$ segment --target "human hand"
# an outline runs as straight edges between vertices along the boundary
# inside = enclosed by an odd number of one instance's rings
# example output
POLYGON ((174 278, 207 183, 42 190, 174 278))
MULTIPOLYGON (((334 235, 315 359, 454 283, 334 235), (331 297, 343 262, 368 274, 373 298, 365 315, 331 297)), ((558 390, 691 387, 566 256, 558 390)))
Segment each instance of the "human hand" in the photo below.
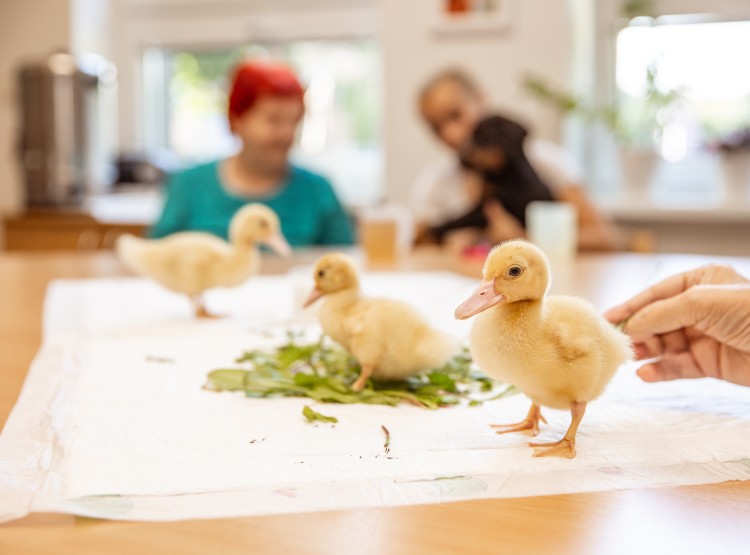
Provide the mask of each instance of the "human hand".
POLYGON ((477 229, 471 228, 463 228, 449 232, 445 237, 443 244, 443 249, 447 252, 453 255, 458 256, 462 255, 465 251, 480 242, 482 238, 481 234, 477 229))
POLYGON ((467 171, 464 175, 464 186, 467 197, 470 201, 471 205, 476 205, 481 202, 485 194, 485 185, 484 180, 480 174, 474 171, 467 171))
POLYGON ((486 233, 491 242, 498 243, 511 239, 524 238, 525 232, 519 221, 505 209, 505 207, 498 201, 494 199, 487 199, 483 205, 483 212, 488 221, 486 233))
POLYGON ((625 331, 633 340, 637 360, 657 359, 639 368, 638 375, 647 382, 687 378, 714 377, 750 387, 750 282, 727 265, 709 265, 671 277, 651 287, 622 304, 607 311, 604 316, 613 323, 626 321, 625 331))

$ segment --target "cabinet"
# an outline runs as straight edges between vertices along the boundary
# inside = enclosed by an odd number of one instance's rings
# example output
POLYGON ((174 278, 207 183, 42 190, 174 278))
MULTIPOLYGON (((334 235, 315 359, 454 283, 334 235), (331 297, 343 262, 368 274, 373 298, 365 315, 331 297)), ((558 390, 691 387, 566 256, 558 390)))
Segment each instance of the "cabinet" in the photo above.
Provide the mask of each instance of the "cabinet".
POLYGON ((52 210, 34 210, 22 214, 3 217, 3 226, 4 248, 9 251, 30 250, 87 250, 110 249, 119 235, 126 233, 141 235, 145 233, 147 226, 141 223, 117 222, 103 222, 84 212, 52 210))

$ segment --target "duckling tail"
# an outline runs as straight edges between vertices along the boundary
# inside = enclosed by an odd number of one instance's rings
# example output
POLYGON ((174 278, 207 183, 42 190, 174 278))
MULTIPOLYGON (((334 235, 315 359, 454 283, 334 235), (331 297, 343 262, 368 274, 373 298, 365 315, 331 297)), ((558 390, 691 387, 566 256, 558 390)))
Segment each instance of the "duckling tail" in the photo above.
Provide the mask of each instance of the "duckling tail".
POLYGON ((129 269, 139 274, 143 272, 143 268, 141 263, 145 244, 144 240, 129 234, 126 234, 119 237, 115 244, 115 250, 118 257, 129 269))
POLYGON ((458 354, 461 349, 461 342, 456 338, 448 334, 432 329, 428 329, 421 337, 417 338, 415 346, 417 357, 423 362, 424 368, 436 368, 442 366, 452 357, 458 354))

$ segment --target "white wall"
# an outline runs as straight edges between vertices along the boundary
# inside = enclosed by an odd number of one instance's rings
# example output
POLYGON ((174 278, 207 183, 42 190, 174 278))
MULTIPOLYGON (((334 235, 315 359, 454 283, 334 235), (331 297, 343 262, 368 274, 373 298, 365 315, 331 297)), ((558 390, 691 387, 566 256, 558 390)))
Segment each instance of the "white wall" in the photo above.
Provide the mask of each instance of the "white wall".
POLYGON ((71 7, 70 20, 71 35, 70 39, 71 45, 71 50, 74 54, 93 53, 99 54, 110 60, 114 57, 114 44, 116 0, 70 0, 71 7))
POLYGON ((18 66, 22 61, 48 55, 55 48, 68 48, 70 40, 70 2, 66 0, 0 0, 0 213, 19 211, 23 203, 23 193, 16 151, 18 137, 16 114, 17 99, 15 74, 18 66))
POLYGON ((117 12, 116 45, 113 58, 119 68, 119 135, 121 148, 128 150, 137 150, 144 147, 143 103, 140 95, 142 74, 142 57, 144 48, 151 45, 175 46, 182 47, 200 45, 236 45, 255 40, 289 40, 297 38, 313 39, 376 34, 374 0, 228 0, 221 2, 186 0, 114 0, 117 12))
POLYGON ((555 84, 569 85, 570 25, 567 0, 503 0, 513 8, 508 27, 499 32, 446 35, 435 33, 431 15, 437 0, 233 0, 220 2, 181 0, 0 0, 0 210, 20 207, 20 189, 11 150, 14 139, 11 78, 16 61, 26 55, 43 55, 56 46, 72 47, 77 53, 94 48, 117 63, 119 74, 119 142, 125 150, 142 146, 143 134, 140 112, 140 59, 143 46, 150 44, 228 43, 263 37, 326 36, 378 31, 384 50, 386 193, 390 200, 406 200, 410 187, 422 166, 440 153, 440 148, 419 121, 415 98, 423 82, 435 72, 449 65, 463 65, 485 85, 491 103, 511 114, 521 115, 537 136, 559 140, 560 118, 525 95, 519 83, 526 72, 536 74, 555 84), (83 17, 71 22, 71 10, 83 17), (76 36, 70 36, 71 23, 76 36))
POLYGON ((519 115, 529 125, 534 136, 556 140, 560 138, 560 119, 549 109, 543 107, 523 93, 521 82, 525 73, 532 73, 562 87, 570 83, 569 67, 572 45, 567 0, 503 0, 502 4, 510 4, 511 18, 507 28, 494 32, 447 35, 434 32, 431 15, 437 2, 433 0, 380 0, 381 34, 384 51, 386 117, 385 125, 386 183, 388 198, 395 201, 408 200, 409 190, 424 163, 440 155, 441 150, 419 120, 415 98, 423 83, 436 72, 447 66, 461 66, 471 73, 485 88, 492 106, 511 114, 519 115))
MULTIPOLYGON (((86 177, 90 192, 106 192, 113 177, 110 164, 115 160, 119 152, 118 129, 118 93, 117 82, 107 82, 106 75, 104 83, 100 83, 96 96, 96 102, 89 105, 94 112, 94 118, 88 122, 94 126, 88 128, 87 146, 89 158, 98 162, 90 168, 91 173, 86 177)), ((119 5, 116 0, 69 0, 71 4, 71 25, 70 51, 77 56, 96 54, 113 63, 117 56, 116 39, 118 12, 119 5)))

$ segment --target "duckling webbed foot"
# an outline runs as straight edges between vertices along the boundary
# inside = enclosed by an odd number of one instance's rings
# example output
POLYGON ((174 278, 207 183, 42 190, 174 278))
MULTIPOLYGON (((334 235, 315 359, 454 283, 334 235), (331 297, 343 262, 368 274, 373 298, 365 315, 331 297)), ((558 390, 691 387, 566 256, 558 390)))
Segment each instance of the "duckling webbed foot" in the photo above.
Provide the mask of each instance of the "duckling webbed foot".
POLYGON ((363 363, 361 372, 357 380, 353 383, 351 387, 353 391, 358 392, 362 390, 365 386, 367 381, 371 375, 374 369, 373 365, 364 365, 363 363))
POLYGON ((534 448, 534 457, 540 457, 555 456, 565 458, 575 458, 576 454, 575 447, 575 439, 566 439, 564 438, 556 442, 548 443, 529 443, 528 445, 534 448))
POLYGON ((563 438, 555 442, 547 443, 529 443, 528 445, 536 450, 532 456, 537 457, 555 456, 566 458, 575 458, 576 454, 575 445, 575 439, 578 427, 585 413, 586 406, 586 402, 573 402, 571 405, 571 411, 572 419, 570 427, 563 438))
POLYGON ((195 297, 191 297, 191 301, 193 305, 194 310, 194 314, 196 318, 207 319, 211 319, 220 318, 221 316, 216 315, 208 311, 203 300, 201 296, 197 296, 195 297))
POLYGON ((215 319, 223 317, 209 312, 203 307, 202 307, 197 310, 196 309, 195 315, 197 318, 208 319, 215 319))
POLYGON ((540 406, 536 404, 532 404, 530 409, 526 417, 523 421, 517 423, 504 425, 490 425, 490 427, 497 430, 495 434, 503 434, 517 432, 522 432, 535 437, 539 432, 539 419, 546 424, 547 422, 541 414, 540 406))

